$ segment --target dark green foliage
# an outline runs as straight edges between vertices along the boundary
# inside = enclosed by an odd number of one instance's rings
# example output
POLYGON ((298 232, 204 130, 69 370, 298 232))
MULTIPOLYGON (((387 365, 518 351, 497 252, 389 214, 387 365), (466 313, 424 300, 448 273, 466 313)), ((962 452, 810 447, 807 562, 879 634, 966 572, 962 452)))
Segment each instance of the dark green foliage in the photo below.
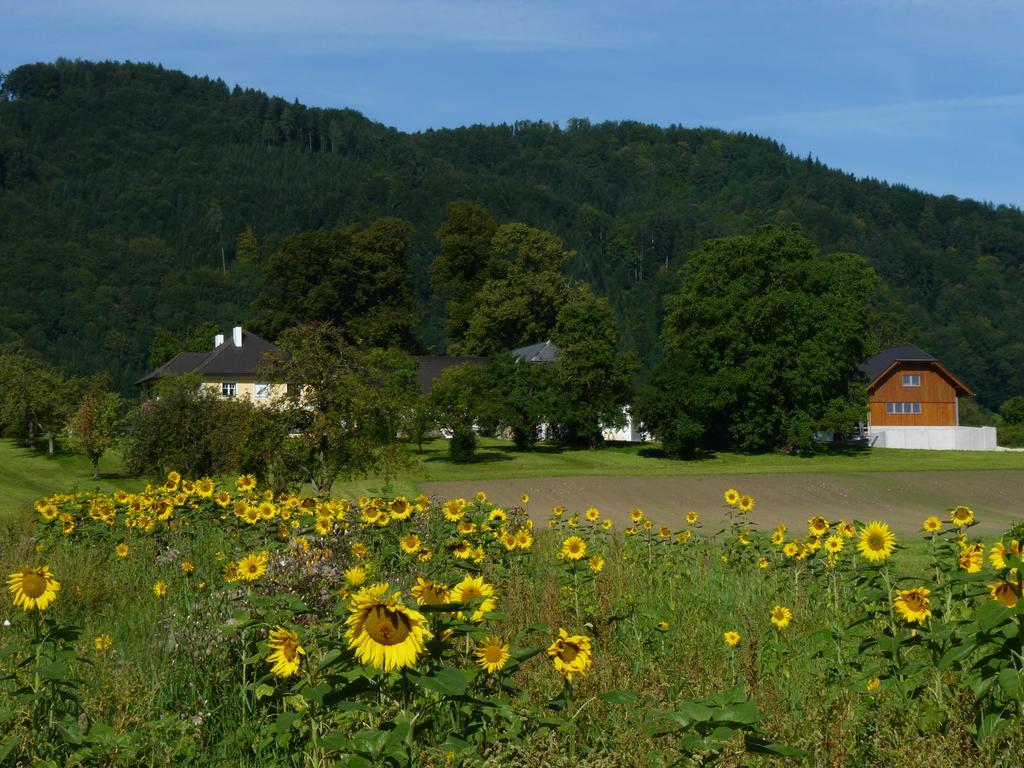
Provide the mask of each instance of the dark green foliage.
POLYGON ((447 205, 447 217, 436 233, 441 251, 430 266, 431 281, 437 295, 444 300, 447 319, 446 329, 449 340, 458 340, 464 336, 473 308, 474 296, 488 278, 496 276, 492 239, 497 228, 497 222, 483 206, 469 201, 453 201, 447 205))
POLYGON ((997 429, 997 441, 1000 446, 1020 448, 1024 448, 1024 424, 1002 424, 997 429))
MULTIPOLYGON (((753 451, 780 447, 792 450, 809 450, 814 430, 848 431, 864 413, 866 398, 863 387, 850 384, 861 380, 856 366, 867 356, 870 322, 865 299, 873 294, 878 280, 858 255, 835 254, 822 258, 798 228, 773 226, 760 228, 751 235, 709 241, 691 255, 683 271, 683 289, 671 301, 664 334, 665 348, 693 364, 691 369, 680 371, 687 388, 678 412, 704 424, 710 442, 753 451)), ((671 425, 672 420, 662 415, 661 423, 671 425)))
POLYGON ((56 439, 78 404, 81 382, 67 377, 60 371, 40 361, 35 357, 19 351, 11 351, 0 355, 0 434, 15 438, 24 444, 34 447, 37 438, 46 437, 49 455, 55 455, 56 439))
POLYGON ((708 390, 694 379, 703 374, 683 351, 677 350, 663 357, 654 369, 645 385, 639 389, 633 408, 633 415, 640 423, 644 430, 661 441, 663 449, 668 456, 679 458, 690 458, 698 447, 706 429, 701 421, 704 412, 697 398, 708 390))
POLYGON ((637 366, 633 357, 619 354, 619 339, 614 317, 607 301, 595 295, 585 284, 577 288, 560 309, 552 338, 561 351, 555 362, 552 421, 560 440, 572 445, 594 446, 601 442, 601 427, 624 426, 625 420, 623 409, 630 400, 632 379, 637 366))
POLYGON ((517 451, 529 450, 540 438, 540 425, 550 421, 554 410, 555 388, 555 367, 548 364, 519 361, 506 354, 499 354, 493 358, 490 365, 495 397, 495 414, 499 428, 507 430, 517 451))
POLYGON ((1000 408, 1000 414, 1005 424, 1019 425, 1024 424, 1024 395, 1019 395, 1005 401, 1000 408))
POLYGON ((120 394, 109 391, 110 381, 109 376, 102 374, 93 378, 89 383, 76 411, 72 415, 68 424, 69 442, 72 449, 88 456, 92 464, 94 479, 98 478, 99 472, 98 467, 100 459, 106 450, 114 446, 121 437, 124 404, 120 394))
MULTIPOLYGON (((263 262, 293 233, 336 229, 394 214, 416 225, 405 255, 427 346, 444 349, 444 301, 432 296, 426 272, 440 250, 434 234, 448 217, 467 240, 448 254, 475 254, 490 225, 479 209, 460 218, 447 213, 447 202, 471 196, 501 221, 521 221, 556 234, 578 254, 566 267, 571 279, 585 279, 612 302, 625 348, 638 353, 648 367, 657 361, 661 299, 679 289, 674 275, 684 256, 706 239, 745 233, 764 223, 798 223, 821 251, 862 253, 886 283, 871 300, 874 309, 902 318, 903 324, 879 323, 879 344, 910 340, 943 360, 991 408, 1024 389, 1024 350, 1018 340, 1024 321, 1024 215, 1015 209, 930 195, 838 172, 814 161, 794 157, 772 140, 714 130, 577 120, 567 129, 535 121, 404 134, 370 121, 352 110, 315 109, 253 91, 148 65, 61 61, 15 68, 4 80, 0 111, 0 342, 16 336, 57 366, 77 374, 110 369, 116 388, 126 392, 144 369, 156 326, 178 332, 207 319, 224 325, 252 320, 251 299, 262 290, 246 229, 258 231, 263 262)), ((445 284, 446 299, 464 299, 445 284)), ((481 276, 469 269, 470 285, 481 276)))
POLYGON ((155 329, 149 353, 149 368, 154 369, 166 363, 181 352, 206 352, 213 349, 214 337, 223 330, 217 323, 210 321, 186 329, 181 333, 176 333, 160 326, 155 329))
POLYGON ((958 407, 959 425, 973 427, 992 426, 996 426, 996 419, 993 413, 980 404, 975 397, 962 397, 958 399, 958 407))
POLYGON ((417 346, 414 330, 416 319, 405 254, 413 226, 400 219, 389 217, 376 220, 365 228, 355 225, 339 230, 320 230, 304 232, 288 237, 263 265, 264 291, 256 301, 262 312, 256 321, 256 328, 274 338, 285 329, 302 323, 327 322, 342 330, 350 342, 379 347, 397 347, 413 351, 417 346))
POLYGON ((494 426, 496 407, 491 375, 486 367, 474 365, 463 365, 446 368, 433 383, 429 398, 436 425, 450 433, 449 454, 453 461, 465 462, 473 458, 476 445, 475 430, 489 431, 494 426))

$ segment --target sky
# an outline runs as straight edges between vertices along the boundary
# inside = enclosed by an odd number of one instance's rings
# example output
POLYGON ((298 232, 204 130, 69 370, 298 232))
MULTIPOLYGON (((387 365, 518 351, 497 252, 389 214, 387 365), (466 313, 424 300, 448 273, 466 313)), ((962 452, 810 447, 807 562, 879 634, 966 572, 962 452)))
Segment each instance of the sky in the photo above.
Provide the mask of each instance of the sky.
POLYGON ((152 3, 141 0, 0 0, 0 71, 56 57, 144 61, 261 90, 311 106, 356 108, 371 119, 408 131, 525 119, 564 122, 572 117, 714 127, 772 137, 799 156, 813 155, 830 167, 934 192, 1024 208, 1024 0, 637 0, 630 2, 555 0, 175 0, 152 3))

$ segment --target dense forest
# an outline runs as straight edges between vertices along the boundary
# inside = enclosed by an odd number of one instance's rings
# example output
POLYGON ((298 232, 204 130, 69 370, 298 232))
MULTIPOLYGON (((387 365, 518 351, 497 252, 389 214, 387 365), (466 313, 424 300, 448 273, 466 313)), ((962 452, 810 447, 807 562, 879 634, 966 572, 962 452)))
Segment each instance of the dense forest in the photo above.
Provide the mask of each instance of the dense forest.
MULTIPOLYGON (((258 315, 266 262, 295 233, 372 225, 384 216, 410 222, 404 254, 411 279, 418 349, 446 350, 444 299, 433 291, 428 269, 439 253, 438 231, 450 200, 476 200, 499 222, 521 222, 557 234, 574 255, 564 268, 570 278, 587 281, 609 300, 620 328, 622 349, 649 366, 659 358, 665 296, 678 291, 678 269, 704 240, 750 232, 761 224, 797 223, 821 251, 864 254, 882 279, 871 299, 878 343, 912 341, 945 361, 992 407, 1024 389, 1024 212, 1017 209, 929 194, 835 171, 813 158, 796 158, 773 140, 711 129, 570 120, 566 125, 532 122, 403 133, 370 121, 353 110, 312 108, 215 80, 191 77, 153 65, 61 61, 19 67, 2 78, 0 105, 0 343, 16 342, 75 374, 107 369, 124 392, 146 368, 156 329, 179 333, 204 322, 247 322, 258 315)), ((358 228, 344 237, 367 240, 358 228)))

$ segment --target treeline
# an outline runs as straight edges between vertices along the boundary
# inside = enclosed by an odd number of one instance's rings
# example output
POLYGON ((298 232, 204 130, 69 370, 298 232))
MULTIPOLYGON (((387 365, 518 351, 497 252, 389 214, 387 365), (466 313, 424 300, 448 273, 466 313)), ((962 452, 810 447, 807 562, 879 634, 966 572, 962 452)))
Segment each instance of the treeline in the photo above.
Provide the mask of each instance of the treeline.
MULTIPOLYGON (((823 253, 861 253, 882 280, 868 299, 880 344, 912 341, 939 357, 975 389, 990 409, 1024 389, 1024 264, 1024 217, 1019 210, 931 195, 842 174, 811 158, 796 158, 772 140, 713 130, 571 120, 567 126, 532 122, 405 134, 371 122, 352 110, 315 109, 249 90, 148 65, 62 61, 18 67, 2 80, 0 105, 0 341, 16 340, 77 375, 109 369, 117 389, 127 393, 146 365, 156 329, 178 336, 200 321, 292 323, 286 310, 273 317, 257 297, 268 294, 266 266, 295 233, 335 232, 353 248, 389 257, 395 250, 374 251, 374 221, 402 219, 402 270, 409 280, 390 315, 377 317, 408 329, 408 347, 441 352, 457 346, 450 327, 453 296, 436 291, 430 268, 443 248, 436 234, 453 199, 476 200, 499 222, 522 222, 560 237, 570 255, 558 269, 608 299, 623 349, 650 371, 659 361, 666 298, 679 290, 678 267, 709 238, 751 233, 759 224, 797 224, 823 253)), ((477 275, 472 279, 501 281, 501 275, 477 275)))

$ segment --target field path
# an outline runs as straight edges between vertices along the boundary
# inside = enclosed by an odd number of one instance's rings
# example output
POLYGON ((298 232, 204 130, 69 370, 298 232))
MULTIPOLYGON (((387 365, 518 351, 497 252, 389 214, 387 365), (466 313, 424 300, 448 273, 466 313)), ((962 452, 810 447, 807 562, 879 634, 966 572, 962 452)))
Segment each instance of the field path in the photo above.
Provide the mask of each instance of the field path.
POLYGON ((552 506, 561 504, 571 511, 581 511, 593 505, 620 527, 627 523, 629 510, 637 506, 656 522, 680 529, 689 510, 697 511, 708 526, 723 520, 722 491, 731 487, 756 498, 757 505, 750 518, 760 528, 771 528, 783 521, 792 531, 805 530, 807 518, 820 513, 833 523, 840 519, 883 520, 899 533, 919 532, 922 521, 931 514, 946 519, 946 510, 959 503, 971 506, 981 523, 971 530, 974 535, 1000 534, 1024 515, 1021 500, 1024 493, 1024 470, 967 470, 957 471, 879 472, 831 474, 820 473, 683 476, 612 477, 604 476, 534 478, 431 482, 423 484, 423 492, 440 497, 469 497, 482 489, 495 504, 515 506, 524 492, 530 496, 529 508, 538 520, 545 521, 552 506))

